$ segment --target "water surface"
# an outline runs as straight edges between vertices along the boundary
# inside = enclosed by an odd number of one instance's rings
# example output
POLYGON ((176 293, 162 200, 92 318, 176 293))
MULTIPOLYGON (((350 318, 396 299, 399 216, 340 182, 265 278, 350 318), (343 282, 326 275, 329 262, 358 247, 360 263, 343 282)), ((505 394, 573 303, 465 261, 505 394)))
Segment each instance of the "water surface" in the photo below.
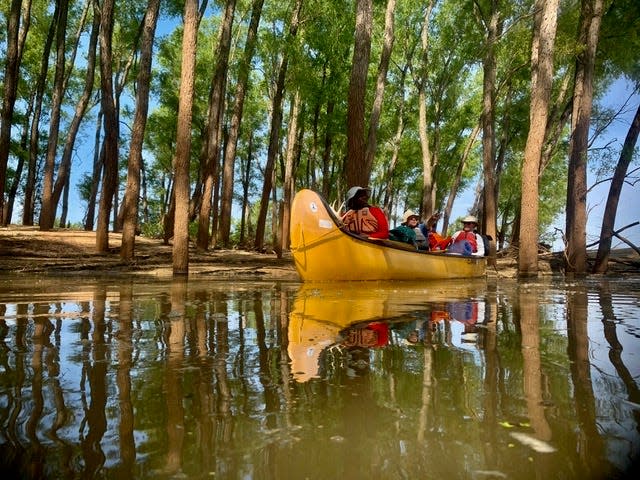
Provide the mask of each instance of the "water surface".
POLYGON ((298 479, 529 478, 598 479, 631 476, 640 447, 640 279, 566 281, 552 278, 529 283, 501 279, 458 282, 312 284, 199 280, 179 281, 33 277, 19 276, 0 279, 0 471, 15 478, 163 478, 298 479))

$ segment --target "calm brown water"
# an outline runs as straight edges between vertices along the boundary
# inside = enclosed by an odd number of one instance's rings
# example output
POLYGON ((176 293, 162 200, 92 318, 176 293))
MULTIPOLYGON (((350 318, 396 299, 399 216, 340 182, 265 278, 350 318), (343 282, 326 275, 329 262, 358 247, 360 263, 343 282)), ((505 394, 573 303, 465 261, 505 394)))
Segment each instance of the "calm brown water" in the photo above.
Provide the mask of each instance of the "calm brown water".
POLYGON ((384 283, 304 285, 278 282, 105 280, 24 276, 0 279, 0 471, 4 478, 60 478, 391 479, 597 479, 631 477, 640 448, 640 279, 518 282, 512 280, 426 283, 384 283))

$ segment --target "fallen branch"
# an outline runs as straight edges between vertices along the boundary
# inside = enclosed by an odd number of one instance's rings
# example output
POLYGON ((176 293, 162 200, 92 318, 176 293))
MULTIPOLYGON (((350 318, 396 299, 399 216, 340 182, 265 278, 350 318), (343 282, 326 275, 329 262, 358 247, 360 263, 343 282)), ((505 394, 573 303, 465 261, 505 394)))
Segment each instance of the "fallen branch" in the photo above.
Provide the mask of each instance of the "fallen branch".
MULTIPOLYGON (((618 238, 624 242, 630 245, 634 250, 638 251, 638 248, 632 244, 627 240, 620 236, 619 237, 619 233, 629 228, 640 224, 640 221, 637 221, 612 232, 611 235, 603 237, 592 243, 586 246, 587 249, 594 246, 599 244, 602 241, 614 236, 618 238)), ((556 230, 560 230, 557 227, 556 230)))

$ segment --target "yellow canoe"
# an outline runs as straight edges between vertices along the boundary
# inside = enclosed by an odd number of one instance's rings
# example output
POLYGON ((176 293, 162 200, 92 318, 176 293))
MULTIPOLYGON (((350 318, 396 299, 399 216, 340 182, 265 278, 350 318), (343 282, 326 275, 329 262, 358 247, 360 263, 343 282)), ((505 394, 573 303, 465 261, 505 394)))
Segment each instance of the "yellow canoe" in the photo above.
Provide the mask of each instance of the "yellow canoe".
POLYGON ((483 257, 474 257, 443 253, 418 252, 406 244, 385 240, 370 240, 361 238, 348 233, 339 228, 339 220, 331 208, 321 196, 312 190, 304 189, 296 194, 292 203, 290 229, 290 246, 296 269, 303 281, 403 280, 429 280, 480 277, 485 275, 487 260, 483 257))

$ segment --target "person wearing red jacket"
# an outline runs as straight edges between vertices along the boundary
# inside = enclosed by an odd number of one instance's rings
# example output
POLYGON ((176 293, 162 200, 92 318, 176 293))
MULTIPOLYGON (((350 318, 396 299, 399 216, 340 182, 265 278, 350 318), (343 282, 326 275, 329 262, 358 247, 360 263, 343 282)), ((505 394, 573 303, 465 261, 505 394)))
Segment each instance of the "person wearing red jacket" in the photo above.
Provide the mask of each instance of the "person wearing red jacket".
POLYGON ((376 206, 369 205, 368 201, 371 189, 363 187, 355 186, 349 189, 346 198, 346 212, 341 219, 345 230, 366 238, 377 239, 387 239, 389 236, 389 230, 388 221, 385 214, 382 209, 376 206))

